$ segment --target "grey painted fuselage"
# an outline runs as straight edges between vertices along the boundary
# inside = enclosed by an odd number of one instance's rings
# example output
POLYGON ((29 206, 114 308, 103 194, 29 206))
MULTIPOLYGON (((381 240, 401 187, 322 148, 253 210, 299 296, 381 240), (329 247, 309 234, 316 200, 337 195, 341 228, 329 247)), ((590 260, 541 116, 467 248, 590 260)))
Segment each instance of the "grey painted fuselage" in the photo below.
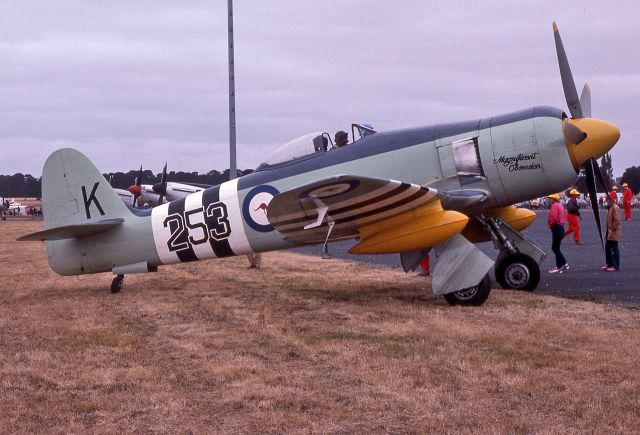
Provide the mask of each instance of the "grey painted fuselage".
MULTIPOLYGON (((247 205, 255 195, 275 195, 328 177, 343 174, 395 180, 435 188, 441 193, 454 195, 442 199, 443 207, 471 215, 562 190, 576 181, 577 174, 569 158, 562 131, 562 110, 548 107, 537 107, 513 113, 471 121, 376 133, 339 149, 317 152, 300 158, 270 166, 259 167, 254 173, 158 207, 151 212, 135 215, 128 210, 124 212, 117 206, 99 218, 125 217, 125 223, 114 230, 87 238, 47 241, 47 251, 51 267, 58 273, 66 275, 111 271, 142 272, 157 265, 281 249, 293 246, 294 242, 259 220, 261 211, 247 205), (455 200, 468 194, 471 199, 467 202, 455 200)), ((87 220, 76 209, 73 220, 57 219, 55 214, 47 221, 45 179, 42 193, 45 201, 45 228, 87 220)), ((89 204, 87 211, 96 214, 95 204, 89 204)), ((79 178, 78 183, 87 183, 79 178)))

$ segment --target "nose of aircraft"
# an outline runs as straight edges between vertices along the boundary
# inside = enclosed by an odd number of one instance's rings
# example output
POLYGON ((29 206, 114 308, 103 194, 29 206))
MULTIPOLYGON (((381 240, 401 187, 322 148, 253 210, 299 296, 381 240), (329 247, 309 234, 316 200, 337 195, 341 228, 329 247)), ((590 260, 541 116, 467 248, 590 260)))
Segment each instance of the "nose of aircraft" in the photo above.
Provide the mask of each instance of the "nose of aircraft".
POLYGON ((611 149, 616 144, 620 137, 620 131, 618 127, 606 121, 592 118, 581 118, 577 119, 565 119, 563 123, 563 132, 567 149, 573 165, 577 171, 586 161, 592 158, 597 159, 601 157, 611 149))
POLYGON ((128 191, 134 195, 135 195, 139 196, 141 192, 141 186, 137 185, 133 185, 128 188, 128 191))

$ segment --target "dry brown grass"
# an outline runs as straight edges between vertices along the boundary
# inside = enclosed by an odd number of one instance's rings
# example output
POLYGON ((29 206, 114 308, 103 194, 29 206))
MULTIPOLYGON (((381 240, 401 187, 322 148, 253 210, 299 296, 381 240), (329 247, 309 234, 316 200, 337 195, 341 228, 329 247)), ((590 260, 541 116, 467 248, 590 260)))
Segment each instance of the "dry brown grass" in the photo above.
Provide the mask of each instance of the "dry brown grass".
POLYGON ((0 302, 8 298, 0 307, 0 432, 210 432, 575 432, 635 432, 640 426, 640 366, 638 362, 640 313, 627 309, 533 294, 494 290, 486 304, 478 308, 449 307, 443 298, 431 295, 429 281, 389 269, 282 253, 265 254, 262 271, 248 271, 244 257, 161 268, 157 274, 128 276, 122 294, 109 294, 110 275, 60 278, 47 267, 42 243, 18 244, 14 237, 38 229, 39 221, 1 221, 0 226, 0 302))

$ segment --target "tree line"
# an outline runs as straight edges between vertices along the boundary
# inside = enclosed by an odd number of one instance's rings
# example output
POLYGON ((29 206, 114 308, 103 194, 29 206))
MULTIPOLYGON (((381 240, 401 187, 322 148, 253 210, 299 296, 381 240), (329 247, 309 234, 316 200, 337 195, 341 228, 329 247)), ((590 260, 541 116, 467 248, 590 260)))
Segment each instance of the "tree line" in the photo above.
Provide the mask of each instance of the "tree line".
MULTIPOLYGON (((41 177, 37 178, 29 174, 17 173, 13 175, 0 175, 0 197, 41 197, 41 177)), ((209 185, 217 185, 229 180, 230 171, 227 169, 221 172, 217 170, 210 171, 205 174, 200 174, 196 172, 171 171, 167 173, 167 181, 202 184, 209 185)), ((126 173, 119 172, 103 174, 107 180, 111 180, 111 184, 115 188, 125 189, 134 184, 139 171, 137 170, 132 170, 126 173)), ((155 184, 161 181, 161 173, 154 174, 151 170, 144 170, 142 174, 141 184, 155 184)), ((238 170, 238 176, 244 176, 254 171, 250 169, 242 170, 238 170)))

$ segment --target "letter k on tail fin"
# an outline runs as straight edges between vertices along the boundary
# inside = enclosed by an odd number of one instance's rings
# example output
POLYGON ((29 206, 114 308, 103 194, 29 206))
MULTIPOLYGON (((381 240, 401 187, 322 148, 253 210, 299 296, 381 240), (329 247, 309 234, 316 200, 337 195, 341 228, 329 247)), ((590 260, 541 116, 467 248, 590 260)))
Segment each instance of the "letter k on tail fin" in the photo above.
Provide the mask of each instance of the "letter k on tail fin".
POLYGON ((60 149, 49 156, 43 168, 42 183, 42 192, 44 223, 45 229, 72 225, 91 224, 107 220, 127 217, 132 214, 113 190, 105 178, 91 162, 81 153, 73 149, 60 149))

